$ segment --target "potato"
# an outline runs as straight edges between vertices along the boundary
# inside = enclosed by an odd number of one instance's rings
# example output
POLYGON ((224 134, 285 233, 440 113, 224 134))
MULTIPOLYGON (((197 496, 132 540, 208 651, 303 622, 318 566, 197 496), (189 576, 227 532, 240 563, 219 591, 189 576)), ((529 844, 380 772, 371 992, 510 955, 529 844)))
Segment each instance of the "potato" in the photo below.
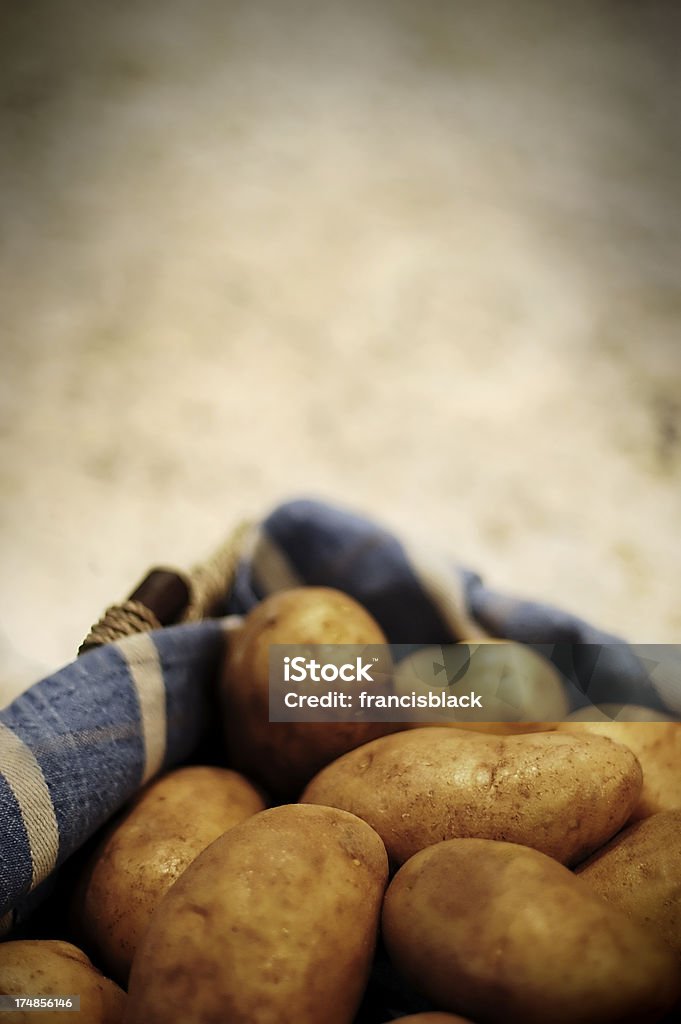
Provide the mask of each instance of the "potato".
MULTIPOLYGON (((481 722, 468 723, 464 722, 455 723, 461 728, 473 728, 477 730, 502 734, 508 733, 557 731, 559 725, 572 722, 610 722, 614 720, 626 722, 673 722, 670 716, 650 708, 641 706, 616 704, 602 704, 600 705, 590 705, 573 712, 560 721, 504 722, 499 723, 481 722)), ((614 736, 615 741, 621 742, 614 736)))
POLYGON ((576 863, 605 842, 624 824, 637 800, 641 784, 641 770, 631 750, 601 737, 577 737, 548 733, 500 737, 452 729, 425 728, 381 738, 347 754, 321 771, 310 783, 301 797, 303 802, 341 807, 363 818, 382 836, 391 859, 399 864, 424 847, 448 838, 471 837, 505 840, 531 846, 563 862, 576 863))
POLYGON ((681 957, 681 810, 658 813, 634 824, 620 833, 575 870, 583 880, 602 897, 642 923, 652 927, 681 957))
POLYGON ((681 982, 674 954, 650 932, 598 897, 566 868, 537 851, 514 844, 463 838, 436 844, 414 856, 396 875, 386 893, 383 914, 383 936, 390 958, 408 980, 439 1007, 469 1016, 480 1024, 642 1024, 659 1020, 681 995, 681 982))
POLYGON ((272 594, 250 612, 242 629, 231 636, 224 668, 221 690, 225 735, 230 762, 239 770, 263 784, 267 790, 281 797, 297 797, 304 785, 319 769, 347 751, 375 737, 400 728, 392 723, 345 722, 269 722, 269 648, 271 644, 325 645, 330 644, 387 644, 384 635, 371 616, 350 596, 328 588, 304 587, 272 594))
MULTIPOLYGON (((557 731, 581 736, 586 734, 606 736, 629 747, 639 760, 643 773, 643 787, 639 799, 630 819, 635 821, 663 811, 681 808, 681 723, 670 721, 629 721, 623 720, 581 721, 572 719, 555 724, 557 731)), ((593 714, 595 709, 591 708, 580 713, 593 714)), ((635 710, 625 714, 637 714, 635 710)))
POLYGON ((0 995, 44 997, 80 996, 80 1012, 64 1016, 54 1009, 13 1011, 7 1014, 7 1024, 47 1024, 56 1020, 74 1019, 89 1024, 122 1024, 126 995, 116 984, 103 976, 80 949, 68 942, 53 940, 16 940, 0 944, 0 995))
POLYGON ((371 967, 387 873, 387 856, 381 840, 370 827, 349 813, 330 808, 286 805, 264 811, 226 833, 205 850, 177 881, 157 909, 135 959, 131 973, 127 1024, 164 1024, 175 1019, 185 1024, 304 1024, 350 1024, 359 1006, 371 967))
POLYGON ((460 688, 473 691, 482 698, 483 709, 460 708, 439 711, 418 710, 418 719, 427 722, 464 727, 486 732, 507 733, 538 731, 544 728, 542 722, 551 719, 560 720, 568 713, 569 703, 562 680, 551 662, 523 644, 491 639, 483 642, 472 642, 447 647, 447 656, 444 660, 442 648, 437 646, 424 647, 405 658, 395 667, 393 690, 399 694, 457 693, 460 688), (530 719, 542 719, 535 725, 530 719), (460 662, 456 656, 460 650, 460 662))
POLYGON ((172 771, 146 787, 106 832, 86 864, 77 884, 72 907, 72 922, 78 937, 116 979, 125 985, 136 948, 147 927, 152 913, 168 889, 199 853, 225 831, 264 808, 265 802, 261 793, 238 773, 217 767, 190 766, 172 771))

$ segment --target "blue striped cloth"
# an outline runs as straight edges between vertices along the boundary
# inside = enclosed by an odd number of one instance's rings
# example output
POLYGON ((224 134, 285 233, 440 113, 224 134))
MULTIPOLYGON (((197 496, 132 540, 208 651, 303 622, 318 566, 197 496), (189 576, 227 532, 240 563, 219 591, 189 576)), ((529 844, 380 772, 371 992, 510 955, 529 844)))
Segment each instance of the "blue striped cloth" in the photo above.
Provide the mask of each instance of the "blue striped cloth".
MULTIPOLYGON (((152 777, 191 755, 205 725, 208 693, 217 673, 226 631, 224 620, 215 619, 138 635, 90 652, 32 687, 0 713, 0 934, 6 934, 27 913, 56 869, 152 777)), ((611 672, 630 701, 680 711, 681 707, 663 704, 627 645, 566 612, 544 605, 501 595, 486 587, 476 574, 423 551, 364 518, 318 502, 298 500, 280 506, 252 532, 245 545, 231 593, 225 597, 224 615, 243 614, 272 591, 303 584, 332 586, 351 594, 375 616, 392 643, 423 645, 494 636, 540 645, 559 643, 610 644, 611 672)))

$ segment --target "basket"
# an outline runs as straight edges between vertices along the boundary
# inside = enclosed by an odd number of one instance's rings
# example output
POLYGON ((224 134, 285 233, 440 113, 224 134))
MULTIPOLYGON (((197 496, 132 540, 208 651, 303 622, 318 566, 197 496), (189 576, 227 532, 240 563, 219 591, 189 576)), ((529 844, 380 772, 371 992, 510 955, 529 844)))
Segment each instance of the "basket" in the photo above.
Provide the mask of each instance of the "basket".
MULTIPOLYGON (((151 777, 190 756, 206 722, 208 681, 214 676, 234 616, 243 614, 267 593, 298 584, 333 586, 354 596, 379 621, 390 642, 438 643, 495 636, 540 646, 556 642, 601 645, 610 652, 612 677, 618 677, 621 692, 648 706, 670 710, 622 641, 561 610, 496 593, 485 586, 478 575, 419 550, 359 516, 306 499, 283 504, 261 523, 241 522, 211 556, 188 572, 164 567, 153 568, 125 601, 109 607, 81 644, 76 661, 35 686, 0 714, 0 784, 0 811, 10 823, 6 835, 12 858, 9 871, 0 866, 0 934, 9 934, 44 896, 57 869, 151 777), (69 756, 74 770, 70 779, 60 767, 69 756), (157 720, 160 714, 166 728, 160 733, 157 720), (99 780, 105 778, 110 788, 103 792, 99 780)), ((428 1008, 395 978, 387 963, 379 958, 360 1021, 371 1024, 428 1008)))

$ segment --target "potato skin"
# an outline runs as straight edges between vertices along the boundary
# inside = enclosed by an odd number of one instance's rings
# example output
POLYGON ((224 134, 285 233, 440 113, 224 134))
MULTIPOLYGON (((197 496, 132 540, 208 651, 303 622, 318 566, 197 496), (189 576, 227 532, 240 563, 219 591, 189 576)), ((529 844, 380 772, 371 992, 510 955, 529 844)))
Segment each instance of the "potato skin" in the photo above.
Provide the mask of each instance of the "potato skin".
MULTIPOLYGON (((81 995, 80 1012, 75 1014, 76 1018, 88 1024, 121 1024, 126 1000, 125 992, 98 971, 83 952, 71 943, 55 940, 18 940, 0 943, 0 994, 7 995, 56 996, 81 995)), ((52 1009, 41 1011, 13 1011, 7 1014, 8 1024, 50 1024, 64 1015, 52 1009)))
POLYGON ((76 886, 71 913, 72 924, 78 937, 116 979, 125 985, 136 948, 147 927, 152 913, 169 888, 201 851, 228 829, 266 807, 263 795, 244 777, 233 771, 214 766, 188 766, 170 772, 148 785, 107 831, 86 864, 76 886))
POLYGON ((632 825, 621 832, 575 870, 581 879, 603 898, 643 924, 653 928, 658 935, 666 940, 681 958, 681 809, 656 814, 632 825))
POLYGON ((324 769, 310 782, 300 799, 304 802, 341 807, 365 819, 382 837, 392 861, 401 864, 420 849, 447 838, 470 837, 504 840, 533 847, 567 864, 577 863, 615 834, 628 818, 641 790, 641 770, 631 750, 600 737, 577 737, 548 733, 498 737, 452 729, 424 728, 380 738, 346 755, 324 769))
POLYGON ((330 588, 302 587, 272 594, 253 609, 246 618, 244 626, 230 638, 221 684, 221 698, 225 738, 230 763, 280 798, 296 798, 308 780, 321 768, 342 754, 376 737, 397 730, 399 725, 387 723, 355 722, 269 722, 269 648, 271 644, 387 644, 386 638, 370 614, 350 596, 330 588))
MULTIPOLYGON (((503 734, 544 731, 543 721, 547 719, 562 720, 568 713, 569 703, 563 681, 552 663, 527 645, 489 638, 484 641, 473 641, 456 645, 467 650, 467 662, 462 659, 463 685, 481 696, 484 710, 475 708, 437 711, 417 710, 414 716, 414 724, 467 728, 477 731, 503 734), (489 721, 496 715, 497 721, 489 721)), ((436 668, 442 659, 441 647, 429 646, 416 651, 399 661, 394 672, 393 691, 398 694, 416 693, 425 696, 433 692, 448 692, 436 668)))
POLYGON ((319 1024, 352 1024, 371 968, 388 868, 386 852, 378 835, 357 817, 332 808, 286 805, 264 811, 224 834, 194 861, 159 905, 135 959, 131 973, 127 1024, 164 1024, 177 1018, 188 1024, 319 1024))
POLYGON ((658 1020, 681 995, 681 982, 673 953, 645 929, 595 895, 569 870, 539 852, 513 844, 464 838, 440 843, 420 852, 399 870, 385 894, 382 934, 390 957, 408 980, 438 1006, 467 1015, 481 1024, 641 1024, 658 1020))
POLYGON ((681 723, 658 721, 603 721, 591 722, 571 720, 556 724, 557 731, 581 736, 586 734, 606 736, 629 747, 639 760, 643 771, 643 786, 639 800, 632 813, 631 820, 635 821, 663 811, 681 808, 681 723))

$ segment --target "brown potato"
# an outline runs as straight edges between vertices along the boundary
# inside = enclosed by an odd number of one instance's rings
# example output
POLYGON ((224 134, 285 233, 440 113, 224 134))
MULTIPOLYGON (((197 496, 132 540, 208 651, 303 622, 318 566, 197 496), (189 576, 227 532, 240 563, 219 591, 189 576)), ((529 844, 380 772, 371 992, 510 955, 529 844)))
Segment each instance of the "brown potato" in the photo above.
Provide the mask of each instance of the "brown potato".
MULTIPOLYGON (((643 787, 639 799, 630 819, 635 821, 663 811, 681 808, 681 723, 670 721, 628 721, 624 720, 582 721, 572 719, 555 724, 557 731, 579 735, 585 734, 606 736, 629 747, 639 760, 643 773, 643 787)), ((592 714, 594 709, 589 709, 585 713, 592 714)))
POLYGON ((576 869, 577 874, 602 897, 642 923, 652 927, 681 957, 681 809, 653 815, 628 827, 576 869))
POLYGON ((498 737, 452 729, 426 728, 380 738, 346 755, 324 769, 311 781, 301 797, 303 802, 341 807, 365 819, 382 837, 392 861, 400 864, 422 848, 444 839, 470 836, 515 842, 536 848, 567 864, 577 863, 622 828, 636 802, 641 784, 641 770, 630 749, 600 737, 575 737, 554 733, 498 737))
POLYGON ((72 1015, 53 1009, 12 1011, 6 1015, 7 1024, 48 1024, 57 1020, 77 1020, 89 1024, 121 1024, 127 995, 115 983, 102 975, 79 948, 69 943, 55 940, 17 940, 0 943, 0 995, 43 997, 80 996, 80 1012, 75 1011, 72 1015))
POLYGON ((322 722, 269 722, 269 648, 271 644, 315 645, 320 644, 386 644, 385 636, 371 616, 348 595, 329 588, 303 587, 273 594, 251 611, 242 628, 230 638, 221 689, 225 737, 231 764, 281 797, 296 797, 309 779, 322 767, 344 753, 376 737, 396 730, 399 725, 358 721, 322 722))
POLYGON ((461 686, 476 693, 481 699, 483 707, 435 710, 419 709, 415 715, 415 721, 503 734, 544 730, 544 720, 562 720, 568 712, 569 704, 564 685, 559 674, 551 663, 527 645, 499 640, 489 639, 452 646, 452 654, 461 649, 461 662, 449 663, 453 673, 459 668, 453 689, 444 682, 441 647, 423 647, 399 662, 394 671, 393 691, 398 694, 454 694, 461 686))
POLYGON ((223 768, 207 766, 189 766, 172 771, 148 785, 106 832, 87 863, 77 884, 72 907, 72 922, 78 937, 116 979, 125 985, 135 951, 155 908, 169 888, 201 851, 228 829, 266 807, 262 794, 241 775, 223 768))
POLYGON ((358 818, 333 808, 287 805, 264 811, 226 833, 199 856, 174 885, 156 911, 132 966, 127 1024, 165 1024, 176 1019, 186 1024, 332 1024, 351 1024, 363 994, 371 966, 388 869, 386 852, 378 835, 358 818))
POLYGON ((420 852, 402 867, 387 890, 383 913, 383 936, 390 958, 407 979, 437 1005, 485 1024, 640 1024, 659 1020, 681 995, 681 981, 674 953, 646 929, 598 897, 569 870, 539 852, 513 844, 464 838, 440 843, 420 852))

